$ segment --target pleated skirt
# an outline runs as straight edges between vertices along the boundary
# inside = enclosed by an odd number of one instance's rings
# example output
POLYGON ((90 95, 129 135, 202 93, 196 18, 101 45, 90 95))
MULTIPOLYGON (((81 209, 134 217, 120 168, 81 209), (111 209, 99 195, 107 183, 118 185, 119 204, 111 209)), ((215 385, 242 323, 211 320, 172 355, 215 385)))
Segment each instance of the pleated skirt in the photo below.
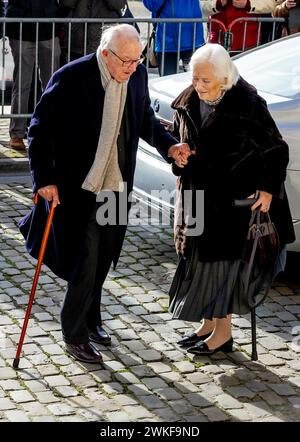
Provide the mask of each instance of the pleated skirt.
MULTIPOLYGON (((232 313, 240 315, 250 312, 249 304, 245 295, 244 284, 247 268, 246 264, 241 260, 235 260, 208 262, 202 262, 198 260, 197 248, 193 245, 191 257, 187 259, 180 257, 176 272, 169 291, 170 299, 169 311, 173 314, 173 319, 180 319, 193 322, 198 322, 204 319, 223 318, 232 313)), ((269 289, 276 274, 284 270, 286 258, 286 252, 284 248, 280 253, 274 268, 272 270, 255 267, 251 278, 248 293, 253 298, 261 296, 269 289)))

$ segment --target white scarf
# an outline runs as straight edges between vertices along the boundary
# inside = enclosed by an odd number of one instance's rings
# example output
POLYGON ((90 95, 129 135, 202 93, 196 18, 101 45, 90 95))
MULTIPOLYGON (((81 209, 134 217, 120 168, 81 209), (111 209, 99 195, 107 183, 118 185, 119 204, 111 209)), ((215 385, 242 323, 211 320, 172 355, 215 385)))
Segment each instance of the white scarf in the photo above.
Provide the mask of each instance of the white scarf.
POLYGON ((117 142, 125 105, 127 93, 127 87, 128 81, 120 83, 113 79, 110 74, 101 52, 100 47, 98 47, 96 55, 101 76, 101 80, 105 93, 101 127, 99 139, 94 161, 92 166, 82 185, 82 188, 97 194, 102 190, 123 191, 123 178, 119 167, 118 158, 118 151, 117 142))

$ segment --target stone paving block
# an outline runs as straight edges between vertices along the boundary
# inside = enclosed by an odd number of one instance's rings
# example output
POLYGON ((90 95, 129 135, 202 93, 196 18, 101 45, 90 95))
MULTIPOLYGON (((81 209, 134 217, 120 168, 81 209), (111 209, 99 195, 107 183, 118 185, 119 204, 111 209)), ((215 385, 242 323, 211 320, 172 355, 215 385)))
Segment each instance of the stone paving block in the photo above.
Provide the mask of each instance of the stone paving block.
POLYGON ((150 395, 152 394, 151 390, 148 390, 150 389, 145 386, 147 385, 141 384, 133 384, 128 386, 128 390, 130 391, 137 396, 150 395))
POLYGON ((191 373, 195 371, 196 369, 194 365, 188 361, 182 361, 180 362, 176 362, 173 364, 180 373, 191 373))
POLYGON ((0 410, 8 410, 15 409, 16 407, 16 406, 10 399, 6 398, 0 398, 0 410))
POLYGON ((269 416, 271 415, 271 409, 265 402, 259 401, 258 402, 246 403, 244 405, 249 414, 255 419, 262 417, 269 416))
POLYGON ((168 384, 158 377, 150 377, 152 378, 147 377, 146 378, 142 378, 141 381, 150 389, 160 389, 167 388, 168 386, 168 384))
POLYGON ((18 410, 10 410, 12 411, 7 411, 4 413, 7 418, 10 422, 29 422, 30 420, 27 415, 23 412, 18 410))
POLYGON ((92 371, 91 375, 87 374, 73 376, 69 377, 70 382, 77 387, 81 388, 85 388, 97 386, 97 382, 110 382, 111 380, 111 374, 108 372, 104 370, 101 370, 93 372, 92 371))
POLYGON ((127 329, 118 329, 114 331, 115 335, 117 335, 122 341, 125 340, 138 340, 140 337, 135 331, 129 328, 125 328, 127 329))
POLYGON ((117 361, 113 360, 109 361, 106 361, 103 365, 106 370, 109 369, 112 371, 124 370, 127 368, 124 365, 117 361))
POLYGON ((24 388, 20 383, 18 380, 4 380, 0 381, 0 387, 4 390, 8 391, 11 390, 20 390, 24 388))
POLYGON ((178 382, 181 380, 182 380, 182 374, 178 372, 170 371, 169 372, 165 372, 160 375, 162 379, 166 380, 166 381, 168 384, 178 382))
POLYGON ((156 372, 148 366, 146 365, 134 365, 136 366, 131 366, 130 369, 134 374, 140 378, 143 377, 152 377, 154 376, 156 372))
POLYGON ((285 404, 286 402, 286 401, 285 397, 280 396, 273 391, 269 390, 268 391, 264 391, 259 393, 259 395, 265 402, 271 406, 275 406, 285 404))
POLYGON ((162 359, 162 355, 158 352, 154 350, 142 350, 138 352, 138 355, 145 361, 150 362, 155 361, 159 361, 162 359))
POLYGON ((111 412, 107 413, 107 417, 110 422, 128 422, 130 419, 129 414, 128 414, 123 411, 114 411, 116 412, 111 412))
POLYGON ((298 377, 292 377, 288 378, 288 380, 292 386, 296 386, 296 387, 300 388, 300 376, 296 376, 298 377))
POLYGON ((175 389, 170 387, 166 388, 160 388, 152 390, 159 396, 159 397, 168 401, 182 399, 182 395, 175 389))
POLYGON ((123 385, 120 383, 116 382, 112 382, 110 383, 104 384, 103 387, 104 391, 108 394, 110 394, 123 393, 124 389, 123 385))
POLYGON ((112 330, 122 329, 127 328, 127 325, 125 324, 121 321, 117 319, 113 320, 106 321, 106 323, 104 324, 112 330))
POLYGON ((15 370, 11 368, 7 367, 0 367, 0 380, 14 379, 17 378, 17 374, 15 370))
POLYGON ((268 390, 268 389, 267 385, 262 382, 259 381, 255 379, 250 381, 245 384, 245 387, 250 389, 251 390, 255 392, 262 392, 268 390))
POLYGON ((24 382, 26 386, 30 391, 34 393, 38 392, 47 391, 49 388, 48 384, 42 379, 40 380, 29 380, 24 382))
POLYGON ((196 411, 196 410, 189 402, 184 399, 179 399, 181 400, 176 400, 168 401, 168 405, 179 415, 185 415, 193 413, 197 412, 196 411))
POLYGON ((253 419, 245 409, 240 408, 238 409, 227 409, 226 412, 230 417, 230 421, 245 422, 250 421, 253 419))
POLYGON ((152 331, 146 331, 148 332, 140 333, 139 337, 145 342, 148 343, 156 342, 160 342, 161 341, 161 337, 156 333, 152 331))
POLYGON ((55 404, 47 405, 48 410, 56 416, 65 416, 73 414, 77 413, 76 412, 76 410, 68 405, 60 403, 61 404, 55 404))
POLYGON ((294 396, 296 397, 290 397, 289 396, 288 401, 291 403, 293 407, 300 410, 300 397, 298 396, 294 396))
POLYGON ((296 393, 295 389, 291 386, 287 384, 284 383, 280 384, 273 384, 271 383, 267 385, 279 395, 282 396, 291 396, 296 394, 296 393))
POLYGON ((216 397, 216 399, 218 403, 222 408, 226 409, 230 409, 243 408, 243 404, 239 401, 231 396, 225 393, 216 397))
POLYGON ((10 396, 13 401, 18 403, 29 402, 34 401, 34 398, 28 391, 24 390, 18 390, 16 391, 12 391, 10 392, 10 396))
POLYGON ((123 384, 137 384, 140 382, 138 378, 132 373, 128 372, 117 372, 119 373, 115 373, 114 377, 120 382, 123 384))
POLYGON ((155 409, 153 412, 159 421, 164 422, 177 422, 181 421, 181 417, 175 413, 175 411, 171 408, 166 406, 166 407, 159 409, 155 409))
MULTIPOLYGON (((173 351, 174 347, 175 346, 169 343, 170 342, 166 342, 162 340, 158 342, 155 342, 149 343, 149 346, 155 350, 160 351, 158 352, 164 353, 167 351, 173 351)), ((161 339, 163 338, 164 339, 162 336, 161 339)))
POLYGON ((184 394, 189 393, 197 392, 199 391, 199 387, 183 379, 184 380, 180 379, 178 380, 180 381, 174 382, 174 387, 184 394))
MULTIPOLYGON (((77 365, 74 360, 74 363, 71 363, 67 365, 63 365, 60 367, 60 371, 66 376, 75 375, 80 375, 84 373, 85 371, 78 365, 77 365)), ((91 371, 96 368, 94 366, 91 370, 86 367, 89 371, 91 371)), ((87 365, 86 363, 85 365, 87 365)))
POLYGON ((262 354, 258 356, 261 363, 267 366, 273 366, 284 365, 285 362, 282 360, 276 357, 271 354, 262 354))
POLYGON ((70 386, 56 386, 55 389, 59 396, 65 398, 77 396, 79 394, 77 390, 74 388, 70 386))
POLYGON ((229 420, 229 416, 217 408, 215 407, 209 407, 207 408, 203 408, 202 411, 207 417, 210 422, 214 422, 225 421, 229 420))
POLYGON ((116 396, 115 395, 114 399, 120 406, 129 405, 138 405, 138 401, 131 396, 124 394, 120 394, 116 396))
POLYGON ((139 402, 143 405, 148 409, 153 410, 151 409, 163 408, 165 405, 165 403, 155 395, 146 395, 144 396, 139 396, 139 402))
POLYGON ((227 390, 234 398, 245 397, 252 399, 255 397, 256 393, 255 393, 247 388, 242 386, 231 386, 233 387, 228 387, 227 390))
POLYGON ((134 418, 135 419, 148 418, 152 418, 153 416, 153 414, 148 411, 145 407, 138 405, 127 405, 129 406, 124 406, 124 411, 130 416, 134 418))
POLYGON ((195 384, 204 384, 210 382, 211 378, 206 375, 200 372, 194 372, 196 373, 188 374, 186 375, 186 379, 192 383, 195 384))
POLYGON ((70 384, 69 380, 64 377, 65 376, 59 375, 56 375, 52 376, 47 376, 45 377, 45 381, 52 387, 61 386, 65 386, 70 384))
POLYGON ((27 414, 30 418, 34 416, 38 416, 50 414, 46 407, 36 402, 29 402, 22 404, 22 408, 27 414))
POLYGON ((158 374, 162 373, 169 372, 172 370, 170 366, 161 362, 153 362, 147 364, 154 372, 158 374))

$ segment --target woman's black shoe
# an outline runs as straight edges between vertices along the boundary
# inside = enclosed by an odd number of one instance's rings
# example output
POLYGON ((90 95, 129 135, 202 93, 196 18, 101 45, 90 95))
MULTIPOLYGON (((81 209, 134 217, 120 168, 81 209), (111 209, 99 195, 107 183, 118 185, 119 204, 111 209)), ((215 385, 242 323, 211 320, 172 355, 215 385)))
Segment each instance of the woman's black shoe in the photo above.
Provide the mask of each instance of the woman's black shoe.
POLYGON ((201 336, 199 336, 195 333, 191 334, 190 336, 186 336, 177 342, 178 345, 184 347, 188 346, 192 346, 200 341, 202 341, 206 339, 210 336, 212 332, 209 333, 201 336))
POLYGON ((208 345, 204 342, 199 342, 194 346, 187 349, 187 352, 192 353, 196 355, 211 355, 215 353, 220 351, 225 352, 231 352, 233 348, 233 338, 231 337, 230 339, 218 347, 214 349, 209 349, 208 345))

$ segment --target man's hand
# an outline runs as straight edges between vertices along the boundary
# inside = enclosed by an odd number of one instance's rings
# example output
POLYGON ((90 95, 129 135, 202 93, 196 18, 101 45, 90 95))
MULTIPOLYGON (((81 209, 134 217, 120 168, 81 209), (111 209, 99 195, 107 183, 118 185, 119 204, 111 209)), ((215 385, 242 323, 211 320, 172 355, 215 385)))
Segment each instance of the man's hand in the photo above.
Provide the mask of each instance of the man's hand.
POLYGON ((268 212, 269 209, 271 204, 272 198, 272 194, 269 193, 264 191, 260 191, 259 193, 259 197, 255 204, 252 205, 251 208, 252 211, 256 209, 257 207, 261 206, 260 208, 261 212, 265 213, 268 212))
POLYGON ((234 7, 238 8, 243 9, 245 8, 247 4, 247 0, 233 0, 232 3, 234 7))
POLYGON ((55 208, 58 204, 60 204, 57 186, 55 185, 49 185, 38 189, 38 194, 48 201, 53 201, 53 204, 55 208))
POLYGON ((168 156, 173 158, 175 160, 175 164, 179 167, 183 168, 187 163, 190 155, 195 154, 195 151, 192 151, 187 143, 180 143, 173 145, 169 148, 168 152, 168 156))

